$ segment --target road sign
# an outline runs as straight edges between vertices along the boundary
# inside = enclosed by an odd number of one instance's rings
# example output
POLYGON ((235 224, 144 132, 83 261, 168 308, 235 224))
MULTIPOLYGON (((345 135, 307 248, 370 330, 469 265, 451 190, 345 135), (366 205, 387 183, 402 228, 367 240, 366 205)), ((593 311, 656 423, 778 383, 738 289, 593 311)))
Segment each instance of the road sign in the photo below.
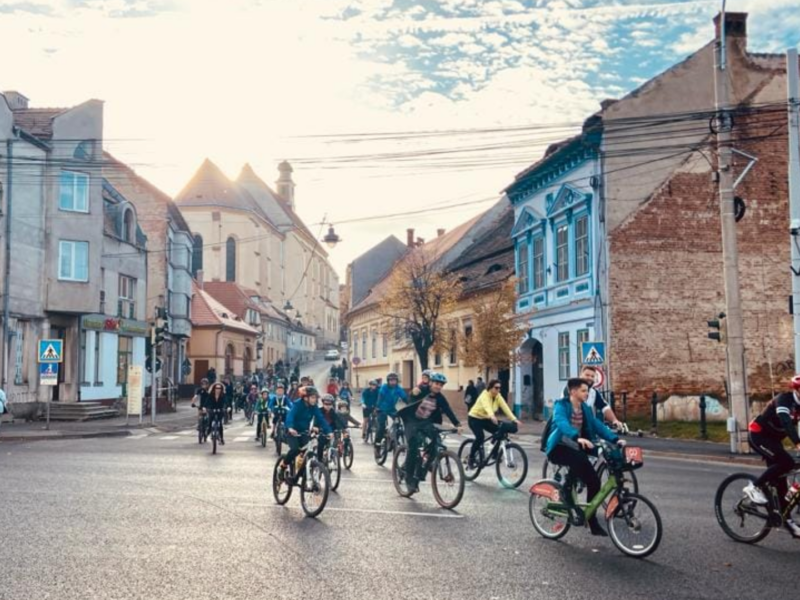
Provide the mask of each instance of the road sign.
POLYGON ((43 363, 59 363, 63 362, 63 340, 58 339, 44 340, 39 340, 38 353, 38 362, 43 363))
POLYGON ((581 363, 584 365, 589 365, 596 366, 604 364, 605 360, 605 342, 582 342, 581 347, 581 363))
POLYGON ((39 365, 40 367, 40 385, 47 386, 56 386, 58 383, 58 373, 59 367, 58 363, 43 363, 39 365))
POLYGON ((352 364, 355 366, 357 366, 360 364, 361 360, 358 356, 354 356, 352 360, 352 364))
POLYGON ((594 389, 600 389, 604 386, 605 382, 605 374, 602 368, 597 367, 595 371, 596 372, 595 381, 593 385, 594 389))

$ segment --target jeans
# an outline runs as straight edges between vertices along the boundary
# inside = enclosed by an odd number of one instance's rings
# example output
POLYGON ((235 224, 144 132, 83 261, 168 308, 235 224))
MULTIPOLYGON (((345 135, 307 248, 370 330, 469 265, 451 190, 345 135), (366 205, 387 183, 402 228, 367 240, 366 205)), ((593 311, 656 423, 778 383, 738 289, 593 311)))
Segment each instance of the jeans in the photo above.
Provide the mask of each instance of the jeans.
POLYGON ((375 445, 380 444, 384 437, 386 433, 387 423, 388 414, 381 411, 377 411, 377 429, 375 437, 375 445))
POLYGON ((405 424, 405 433, 408 441, 405 465, 406 479, 409 488, 413 488, 418 486, 419 480, 417 476, 417 470, 421 459, 420 454, 420 449, 424 447, 429 441, 437 439, 438 434, 433 424, 428 422, 417 422, 411 421, 405 424))
POLYGON ((777 489, 782 511, 785 507, 786 503, 785 497, 788 490, 788 484, 785 477, 794 467, 794 458, 783 448, 782 441, 762 434, 749 433, 749 442, 752 449, 762 456, 768 467, 756 481, 756 485, 766 491, 767 485, 772 485, 777 489))
POLYGON ((220 441, 224 442, 224 429, 223 425, 224 419, 224 411, 220 409, 208 411, 208 419, 207 430, 206 434, 210 436, 212 428, 212 422, 216 419, 219 429, 219 435, 220 441))

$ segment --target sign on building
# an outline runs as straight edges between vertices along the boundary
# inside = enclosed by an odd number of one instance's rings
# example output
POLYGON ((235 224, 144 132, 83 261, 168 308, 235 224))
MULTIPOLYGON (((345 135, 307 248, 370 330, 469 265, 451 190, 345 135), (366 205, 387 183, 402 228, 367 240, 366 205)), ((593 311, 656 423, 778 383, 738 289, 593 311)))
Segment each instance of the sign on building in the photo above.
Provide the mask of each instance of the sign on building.
POLYGON ((599 366, 605 364, 605 343, 596 341, 592 342, 581 342, 581 363, 584 365, 599 366))
POLYGON ((59 339, 46 339, 44 340, 39 340, 38 351, 38 363, 59 363, 63 362, 63 340, 59 339))

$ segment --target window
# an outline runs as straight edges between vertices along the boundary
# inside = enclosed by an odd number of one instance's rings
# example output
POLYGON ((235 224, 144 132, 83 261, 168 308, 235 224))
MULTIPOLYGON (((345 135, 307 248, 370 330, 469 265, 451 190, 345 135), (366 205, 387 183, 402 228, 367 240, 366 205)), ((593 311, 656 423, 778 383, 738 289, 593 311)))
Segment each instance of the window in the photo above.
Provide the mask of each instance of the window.
POLYGON ((225 375, 233 375, 234 348, 232 344, 227 344, 225 351, 225 363, 224 365, 225 375))
POLYGON ((15 385, 21 385, 27 382, 26 373, 24 367, 25 350, 24 352, 26 324, 28 324, 24 321, 17 321, 16 325, 15 346, 15 360, 14 367, 15 371, 14 380, 15 385))
POLYGON ((250 347, 246 347, 244 352, 243 361, 244 361, 243 368, 243 375, 250 375, 251 371, 252 351, 250 347))
POLYGON ((120 336, 118 338, 118 360, 117 385, 123 385, 127 383, 128 366, 132 363, 133 345, 133 339, 128 336, 120 336))
POLYGON ((358 353, 359 337, 358 332, 353 332, 352 337, 352 347, 354 353, 357 357, 358 353))
POLYGON ((226 242, 226 281, 232 282, 236 280, 236 242, 233 237, 229 237, 226 242))
POLYGON ((559 380, 566 380, 569 378, 570 366, 570 354, 569 339, 570 337, 569 332, 560 332, 558 335, 558 348, 559 370, 559 380))
POLYGON ((436 352, 434 355, 434 365, 438 367, 442 365, 442 356, 440 352, 436 352))
POLYGON ((367 355, 367 334, 366 330, 362 330, 362 350, 361 355, 362 359, 366 359, 367 355))
POLYGON ((101 374, 103 373, 102 366, 102 360, 103 354, 101 345, 104 335, 97 331, 95 338, 94 351, 94 370, 93 379, 95 385, 102 385, 102 381, 101 374))
POLYGON ((587 329, 577 330, 577 339, 576 341, 577 349, 576 353, 577 357, 577 368, 576 372, 579 372, 581 366, 582 356, 582 344, 589 341, 589 330, 587 329))
POLYGON ((195 278, 198 271, 203 271, 203 239, 201 235, 198 234, 194 236, 193 243, 191 268, 192 274, 195 278))
POLYGON ((529 279, 528 275, 529 269, 528 253, 529 249, 527 241, 522 241, 518 247, 518 286, 520 295, 529 292, 529 279))
POLYGON ((449 330, 450 341, 449 356, 449 364, 454 366, 457 362, 457 333, 454 327, 449 330))
POLYGON ((377 334, 377 330, 373 329, 372 332, 372 359, 377 358, 377 341, 378 337, 377 334))
POLYGON ((569 280, 569 247, 568 240, 569 236, 568 231, 568 224, 563 224, 556 229, 556 255, 557 277, 558 282, 569 280))
POLYGON ((131 208, 124 211, 122 236, 123 240, 130 243, 135 243, 136 239, 135 232, 135 226, 133 210, 131 208))
POLYGON ((87 174, 70 171, 62 171, 60 177, 59 209, 65 211, 84 212, 89 213, 88 198, 88 188, 89 178, 87 174))
POLYGON ((132 319, 136 318, 136 279, 121 274, 119 278, 118 303, 118 309, 117 316, 132 319))
POLYGON ((539 237, 533 240, 533 289, 542 289, 545 285, 545 274, 544 251, 544 237, 539 237))
POLYGON ((382 355, 385 359, 388 355, 388 338, 389 338, 388 334, 384 333, 382 337, 383 346, 382 351, 382 355))
POLYGON ((59 280, 88 282, 88 262, 89 242, 67 241, 59 241, 59 280))
POLYGON ((575 220, 575 246, 576 268, 576 277, 586 275, 589 271, 589 251, 588 220, 588 215, 583 215, 575 220))

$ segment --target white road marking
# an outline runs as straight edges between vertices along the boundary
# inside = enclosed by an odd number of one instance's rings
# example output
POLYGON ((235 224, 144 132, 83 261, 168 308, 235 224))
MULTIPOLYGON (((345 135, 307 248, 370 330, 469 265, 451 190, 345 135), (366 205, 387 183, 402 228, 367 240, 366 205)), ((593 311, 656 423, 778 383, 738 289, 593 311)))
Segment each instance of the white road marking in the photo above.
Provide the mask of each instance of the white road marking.
POLYGON ((167 435, 169 436, 164 436, 158 439, 165 441, 179 439, 178 436, 167 435))
POLYGON ((335 507, 326 507, 325 511, 363 513, 408 516, 412 516, 438 518, 454 518, 458 519, 465 518, 465 515, 449 513, 430 513, 403 511, 392 510, 370 509, 335 507))
POLYGON ((239 436, 234 439, 234 442, 238 443, 245 442, 251 439, 250 436, 239 436))
POLYGON ((135 440, 141 439, 149 436, 147 435, 149 434, 138 434, 136 435, 132 435, 127 437, 126 439, 135 440))
POLYGON ((175 432, 178 434, 176 435, 186 436, 193 435, 197 433, 197 429, 193 429, 191 430, 186 430, 175 432))

